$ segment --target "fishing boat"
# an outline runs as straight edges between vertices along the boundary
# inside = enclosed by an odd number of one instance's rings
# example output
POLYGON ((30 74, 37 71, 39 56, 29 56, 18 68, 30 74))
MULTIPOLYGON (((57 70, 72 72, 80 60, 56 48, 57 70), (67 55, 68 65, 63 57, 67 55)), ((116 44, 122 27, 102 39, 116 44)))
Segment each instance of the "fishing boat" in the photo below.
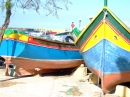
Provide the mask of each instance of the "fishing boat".
POLYGON ((68 32, 64 32, 53 35, 52 40, 63 42, 67 42, 72 43, 74 42, 74 40, 70 33, 72 32, 66 31, 68 32))
POLYGON ((67 43, 51 41, 44 39, 36 37, 30 36, 21 31, 13 30, 6 29, 4 33, 3 39, 0 48, 0 56, 4 58, 5 59, 6 67, 6 75, 17 76, 36 75, 34 74, 44 73, 65 69, 75 68, 79 66, 83 63, 84 63, 83 59, 80 53, 79 54, 79 50, 74 44, 70 43, 67 43))
POLYGON ((101 80, 101 85, 104 92, 105 93, 107 93, 115 89, 116 85, 127 82, 130 82, 130 31, 128 27, 110 10, 107 6, 106 0, 105 0, 104 5, 104 6, 101 10, 90 22, 81 32, 75 28, 73 30, 73 35, 74 35, 76 39, 75 39, 74 43, 79 49, 82 55, 86 65, 90 71, 97 75, 101 80))

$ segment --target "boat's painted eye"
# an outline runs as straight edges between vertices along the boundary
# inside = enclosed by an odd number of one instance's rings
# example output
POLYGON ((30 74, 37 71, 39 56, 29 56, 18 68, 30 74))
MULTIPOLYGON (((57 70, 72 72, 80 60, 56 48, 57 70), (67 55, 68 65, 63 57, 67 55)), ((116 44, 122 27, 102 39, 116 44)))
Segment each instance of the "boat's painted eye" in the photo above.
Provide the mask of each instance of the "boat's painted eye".
POLYGON ((117 36, 113 36, 115 37, 112 39, 117 40, 117 36))
POLYGON ((94 39, 97 39, 98 37, 99 36, 95 35, 94 39))

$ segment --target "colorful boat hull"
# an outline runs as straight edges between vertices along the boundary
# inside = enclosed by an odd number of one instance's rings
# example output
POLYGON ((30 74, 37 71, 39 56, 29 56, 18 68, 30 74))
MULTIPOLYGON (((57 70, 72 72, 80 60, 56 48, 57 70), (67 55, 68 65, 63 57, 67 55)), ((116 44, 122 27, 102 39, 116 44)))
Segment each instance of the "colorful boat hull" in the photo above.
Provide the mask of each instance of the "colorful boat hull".
POLYGON ((92 72, 101 78, 102 88, 105 93, 109 92, 115 89, 116 85, 126 82, 130 82, 130 38, 130 33, 128 28, 106 7, 103 7, 103 8, 98 14, 95 18, 93 18, 91 22, 86 26, 76 39, 75 42, 75 43, 80 49, 80 51, 82 55, 86 65, 90 70, 92 72))
POLYGON ((130 53, 127 51, 117 46, 109 41, 105 39, 104 39, 101 41, 93 47, 93 48, 86 51, 82 53, 82 55, 87 66, 92 72, 99 76, 102 80, 103 87, 106 87, 102 90, 107 91, 113 89, 117 86, 116 85, 121 83, 130 81, 130 78, 128 81, 128 79, 130 76, 130 61, 129 63, 130 57, 130 53))
POLYGON ((74 44, 50 41, 43 39, 36 38, 19 33, 10 33, 9 35, 5 34, 0 48, 0 55, 6 59, 7 60, 9 60, 5 62, 8 64, 12 63, 11 64, 13 65, 10 71, 13 76, 19 76, 32 75, 40 73, 43 73, 50 72, 62 69, 76 68, 76 67, 80 66, 80 64, 84 63, 83 59, 79 51, 75 46, 74 44))

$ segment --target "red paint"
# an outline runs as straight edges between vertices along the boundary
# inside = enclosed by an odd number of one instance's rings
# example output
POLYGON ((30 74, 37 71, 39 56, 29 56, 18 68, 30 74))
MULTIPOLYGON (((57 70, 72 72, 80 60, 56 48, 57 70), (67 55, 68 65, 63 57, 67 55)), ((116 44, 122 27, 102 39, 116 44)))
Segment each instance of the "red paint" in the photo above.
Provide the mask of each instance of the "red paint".
POLYGON ((75 25, 72 21, 71 27, 74 28, 75 26, 75 25))
POLYGON ((33 37, 29 36, 28 37, 28 43, 36 44, 40 44, 38 42, 34 41, 33 37))
POLYGON ((41 73, 45 73, 49 72, 56 71, 63 69, 66 69, 75 68, 81 65, 82 64, 84 64, 84 61, 82 60, 67 60, 69 61, 65 60, 66 61, 60 60, 62 61, 58 60, 60 61, 54 60, 33 60, 27 59, 17 58, 13 58, 12 57, 11 62, 16 65, 16 70, 15 68, 16 74, 16 76, 21 76, 32 75, 41 73), (39 68, 40 70, 38 71, 34 69, 39 68))

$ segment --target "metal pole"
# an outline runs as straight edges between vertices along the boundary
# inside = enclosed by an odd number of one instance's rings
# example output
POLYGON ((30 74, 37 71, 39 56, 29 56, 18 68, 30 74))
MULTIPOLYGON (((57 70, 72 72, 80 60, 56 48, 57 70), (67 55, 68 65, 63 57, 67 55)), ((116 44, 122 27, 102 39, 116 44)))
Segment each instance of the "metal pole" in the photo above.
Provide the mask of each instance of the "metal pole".
POLYGON ((107 0, 104 0, 104 6, 107 6, 107 0))
POLYGON ((79 18, 79 29, 81 25, 81 18, 79 18))

